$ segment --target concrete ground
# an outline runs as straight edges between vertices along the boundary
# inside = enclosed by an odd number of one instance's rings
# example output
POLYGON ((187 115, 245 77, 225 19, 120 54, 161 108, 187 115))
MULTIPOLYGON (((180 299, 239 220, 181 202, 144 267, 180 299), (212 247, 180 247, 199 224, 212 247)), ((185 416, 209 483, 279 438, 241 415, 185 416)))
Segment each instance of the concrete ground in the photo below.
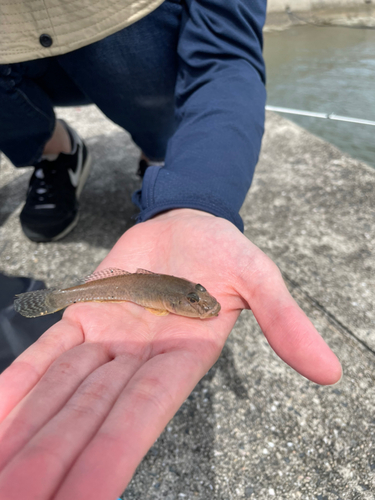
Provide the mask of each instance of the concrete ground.
MULTIPOLYGON (((144 459, 123 496, 126 500, 202 500, 257 499, 347 500, 375 498, 375 299, 374 217, 375 171, 345 155, 335 148, 281 117, 268 113, 262 153, 253 184, 242 210, 247 236, 273 259, 281 269, 292 294, 342 361, 345 376, 337 386, 321 387, 307 381, 284 364, 269 347, 250 312, 243 312, 216 364, 198 385, 144 459)), ((50 285, 63 279, 89 274, 131 223, 135 211, 129 196, 140 184, 135 174, 139 152, 124 132, 104 118, 94 107, 61 109, 58 114, 68 120, 87 141, 93 152, 94 168, 81 198, 81 220, 75 230, 61 242, 50 244, 35 244, 23 237, 18 220, 29 176, 28 169, 15 170, 2 156, 0 182, 0 270, 12 275, 25 275, 44 280, 50 285)))

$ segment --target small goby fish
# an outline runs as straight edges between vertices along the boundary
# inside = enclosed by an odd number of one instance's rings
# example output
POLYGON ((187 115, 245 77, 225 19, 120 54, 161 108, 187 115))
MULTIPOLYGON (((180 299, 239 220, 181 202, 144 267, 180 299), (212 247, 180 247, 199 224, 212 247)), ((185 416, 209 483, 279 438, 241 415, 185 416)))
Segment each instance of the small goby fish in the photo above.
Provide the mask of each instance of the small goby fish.
POLYGON ((209 294, 203 286, 174 276, 153 273, 142 269, 137 269, 136 273, 132 273, 119 269, 112 268, 97 272, 83 279, 75 286, 67 288, 52 288, 29 292, 17 295, 14 304, 15 310, 24 316, 30 318, 50 314, 60 310, 74 303, 94 301, 129 301, 144 307, 156 315, 165 315, 169 313, 190 317, 203 319, 217 316, 221 307, 215 298, 209 294))

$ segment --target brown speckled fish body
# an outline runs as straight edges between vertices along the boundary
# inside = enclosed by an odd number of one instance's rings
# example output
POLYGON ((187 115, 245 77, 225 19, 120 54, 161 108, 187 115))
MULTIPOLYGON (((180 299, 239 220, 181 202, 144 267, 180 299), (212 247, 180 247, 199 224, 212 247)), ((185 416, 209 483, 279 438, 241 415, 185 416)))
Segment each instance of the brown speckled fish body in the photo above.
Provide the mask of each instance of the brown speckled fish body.
POLYGON ((170 313, 203 319, 218 315, 221 306, 207 291, 203 286, 178 277, 153 273, 140 269, 135 273, 131 273, 118 269, 107 269, 93 274, 84 279, 81 283, 71 287, 62 289, 55 288, 20 294, 15 301, 15 309, 24 316, 33 317, 52 313, 62 309, 74 303, 94 301, 130 301, 146 308, 158 315, 170 313))

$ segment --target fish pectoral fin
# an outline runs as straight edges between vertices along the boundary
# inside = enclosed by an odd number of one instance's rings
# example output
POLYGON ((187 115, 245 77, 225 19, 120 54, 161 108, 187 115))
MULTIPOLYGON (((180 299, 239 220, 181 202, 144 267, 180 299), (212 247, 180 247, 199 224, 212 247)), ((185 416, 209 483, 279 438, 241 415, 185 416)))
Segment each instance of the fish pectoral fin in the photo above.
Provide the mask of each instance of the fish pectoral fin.
POLYGON ((153 314, 159 316, 165 316, 169 314, 170 313, 166 310, 162 310, 151 308, 146 307, 145 309, 152 313, 153 314))

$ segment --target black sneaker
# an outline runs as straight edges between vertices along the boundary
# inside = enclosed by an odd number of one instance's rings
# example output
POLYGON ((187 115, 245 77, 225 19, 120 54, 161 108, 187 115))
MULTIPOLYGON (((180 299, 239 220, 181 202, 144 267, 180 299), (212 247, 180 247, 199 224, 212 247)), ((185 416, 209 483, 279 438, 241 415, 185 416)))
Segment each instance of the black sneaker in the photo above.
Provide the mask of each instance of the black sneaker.
POLYGON ((23 231, 30 240, 37 242, 44 242, 55 241, 64 237, 74 228, 78 221, 78 200, 89 173, 91 165, 91 158, 85 144, 75 131, 64 123, 72 141, 73 154, 60 153, 55 161, 43 160, 34 165, 35 169, 30 181, 25 204, 20 215, 20 219, 23 231))

